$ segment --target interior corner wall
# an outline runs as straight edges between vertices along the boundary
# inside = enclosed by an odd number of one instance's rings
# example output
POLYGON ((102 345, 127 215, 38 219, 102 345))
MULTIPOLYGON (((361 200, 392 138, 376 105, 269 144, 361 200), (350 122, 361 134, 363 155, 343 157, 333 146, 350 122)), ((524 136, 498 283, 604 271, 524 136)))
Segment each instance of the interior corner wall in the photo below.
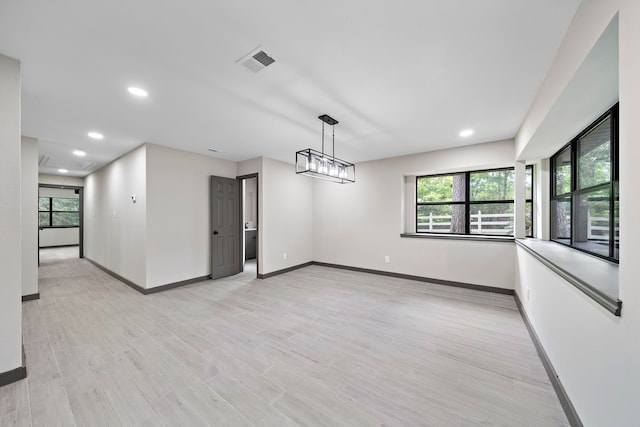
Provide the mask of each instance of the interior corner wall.
POLYGON ((22 295, 32 295, 38 293, 38 171, 38 140, 33 138, 22 137, 21 142, 21 179, 22 241, 22 295))
POLYGON ((146 216, 147 231, 146 238, 146 287, 149 288, 211 275, 210 223, 210 175, 236 179, 238 163, 151 144, 146 144, 146 205, 147 209, 146 216))
POLYGON ((22 366, 22 312, 21 308, 22 280, 21 207, 21 139, 20 96, 21 92, 20 69, 20 62, 12 58, 0 54, 0 183, 0 240, 0 270, 3 274, 0 278, 0 374, 18 369, 22 366))
POLYGON ((259 274, 266 274, 313 261, 313 222, 314 218, 313 203, 313 179, 295 173, 294 165, 267 158, 262 158, 262 173, 259 180, 259 274))
POLYGON ((415 205, 407 206, 408 193, 405 187, 405 176, 411 176, 514 166, 514 140, 507 140, 356 164, 356 183, 340 185, 322 180, 314 180, 313 207, 314 222, 313 235, 313 252, 315 261, 363 268, 509 289, 513 289, 515 250, 513 242, 503 242, 418 238, 401 238, 400 234, 405 231, 401 225, 416 217, 406 211, 415 211, 415 205), (385 256, 389 256, 390 262, 385 264, 385 256))
POLYGON ((640 328, 640 287, 637 282, 640 272, 640 223, 637 219, 640 208, 640 200, 637 196, 637 184, 639 177, 637 163, 640 158, 640 123, 637 119, 640 115, 640 59, 637 53, 637 42, 640 38, 640 3, 636 0, 583 0, 518 136, 519 148, 525 146, 569 81, 613 17, 618 13, 619 33, 620 213, 620 249, 619 280, 620 298, 623 303, 621 317, 615 317, 568 283, 544 267, 520 248, 517 255, 516 291, 523 301, 524 308, 562 383, 585 426, 636 426, 638 422, 638 397, 640 393, 640 342, 637 335, 640 328))
POLYGON ((146 273, 147 269, 146 248, 147 225, 146 220, 147 202, 146 191, 146 155, 147 147, 143 145, 116 160, 85 178, 84 183, 84 256, 141 287, 146 287, 146 273), (131 197, 136 194, 136 203, 132 202, 131 197))

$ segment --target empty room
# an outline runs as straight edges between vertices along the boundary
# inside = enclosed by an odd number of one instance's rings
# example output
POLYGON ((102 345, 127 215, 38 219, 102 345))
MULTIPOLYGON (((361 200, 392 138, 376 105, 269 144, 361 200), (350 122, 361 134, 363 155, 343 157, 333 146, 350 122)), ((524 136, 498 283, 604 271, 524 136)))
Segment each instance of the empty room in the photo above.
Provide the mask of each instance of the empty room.
POLYGON ((640 387, 640 225, 634 161, 640 158, 640 56, 640 3, 636 0, 506 0, 299 2, 290 0, 61 2, 0 0, 0 426, 638 426, 640 387))

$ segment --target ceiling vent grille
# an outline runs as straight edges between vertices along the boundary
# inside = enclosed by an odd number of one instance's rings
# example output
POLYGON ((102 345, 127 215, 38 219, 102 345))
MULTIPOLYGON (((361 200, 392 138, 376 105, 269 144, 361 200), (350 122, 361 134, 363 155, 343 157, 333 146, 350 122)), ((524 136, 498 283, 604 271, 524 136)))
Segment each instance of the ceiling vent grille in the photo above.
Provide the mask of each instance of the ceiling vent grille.
POLYGON ((256 73, 262 70, 276 61, 265 52, 259 48, 258 48, 241 58, 236 62, 241 64, 253 72, 256 73))
POLYGON ((47 164, 47 163, 50 159, 51 158, 43 154, 39 156, 39 166, 43 166, 47 164))

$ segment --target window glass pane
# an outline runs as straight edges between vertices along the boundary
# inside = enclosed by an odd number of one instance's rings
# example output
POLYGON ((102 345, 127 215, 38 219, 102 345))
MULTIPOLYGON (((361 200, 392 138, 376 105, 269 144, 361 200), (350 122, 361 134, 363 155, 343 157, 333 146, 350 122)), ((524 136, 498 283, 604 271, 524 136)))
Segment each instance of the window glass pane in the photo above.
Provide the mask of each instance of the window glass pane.
POLYGON ((470 173, 470 201, 514 200, 514 169, 500 170, 476 172, 470 173))
POLYGON ((448 175, 424 177, 418 177, 417 186, 417 203, 430 202, 465 201, 465 174, 456 174, 454 175, 448 175))
POLYGON ((611 119, 607 118, 587 134, 578 141, 578 188, 585 188, 611 181, 611 162, 610 133, 611 119))
POLYGON ((457 205, 424 205, 418 206, 417 212, 418 216, 417 220, 417 232, 461 233, 465 233, 465 205, 459 204, 457 205))
POLYGON ((50 199, 47 197, 40 197, 38 203, 39 201, 39 211, 49 211, 50 209, 50 199))
POLYGON ((554 173, 555 179, 555 195, 560 195, 568 193, 571 191, 571 147, 568 147, 560 153, 554 158, 555 162, 555 169, 554 173))
POLYGON ((39 226, 42 227, 47 227, 50 225, 49 222, 49 212, 40 212, 39 215, 39 226))
POLYGON ((619 226, 619 187, 617 181, 614 186, 614 258, 619 260, 619 241, 620 237, 619 226))
POLYGON ((551 201, 551 239, 567 245, 570 245, 571 229, 571 198, 567 197, 551 201))
POLYGON ((470 207, 470 234, 476 234, 501 235, 513 235, 514 223, 514 203, 493 203, 491 204, 472 204, 470 207))
POLYGON ((528 237, 533 237, 533 203, 531 202, 526 202, 525 207, 525 236, 528 237))
POLYGON ((526 193, 525 197, 528 201, 533 199, 533 167, 531 166, 526 166, 525 187, 526 193))
POLYGON ((75 226, 79 225, 79 216, 78 212, 53 212, 52 217, 52 226, 75 226))
POLYGON ((53 202, 52 211, 64 211, 69 212, 78 211, 78 204, 79 198, 52 198, 53 202))
POLYGON ((610 220, 610 188, 605 188, 574 196, 575 210, 575 219, 573 225, 573 232, 574 246, 600 255, 609 256, 610 220))

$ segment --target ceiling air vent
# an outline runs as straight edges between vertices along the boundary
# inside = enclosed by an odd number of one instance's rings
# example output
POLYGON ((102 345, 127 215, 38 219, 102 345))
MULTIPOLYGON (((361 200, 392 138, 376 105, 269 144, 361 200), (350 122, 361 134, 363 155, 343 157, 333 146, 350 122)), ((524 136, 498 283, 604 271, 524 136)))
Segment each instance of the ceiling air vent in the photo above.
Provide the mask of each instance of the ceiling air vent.
POLYGON ((275 60, 262 50, 258 48, 241 58, 236 62, 241 64, 253 72, 256 73, 262 70, 268 66, 275 62, 275 60))
POLYGON ((47 163, 50 159, 51 158, 47 156, 43 154, 39 156, 39 166, 43 166, 47 164, 47 163))

